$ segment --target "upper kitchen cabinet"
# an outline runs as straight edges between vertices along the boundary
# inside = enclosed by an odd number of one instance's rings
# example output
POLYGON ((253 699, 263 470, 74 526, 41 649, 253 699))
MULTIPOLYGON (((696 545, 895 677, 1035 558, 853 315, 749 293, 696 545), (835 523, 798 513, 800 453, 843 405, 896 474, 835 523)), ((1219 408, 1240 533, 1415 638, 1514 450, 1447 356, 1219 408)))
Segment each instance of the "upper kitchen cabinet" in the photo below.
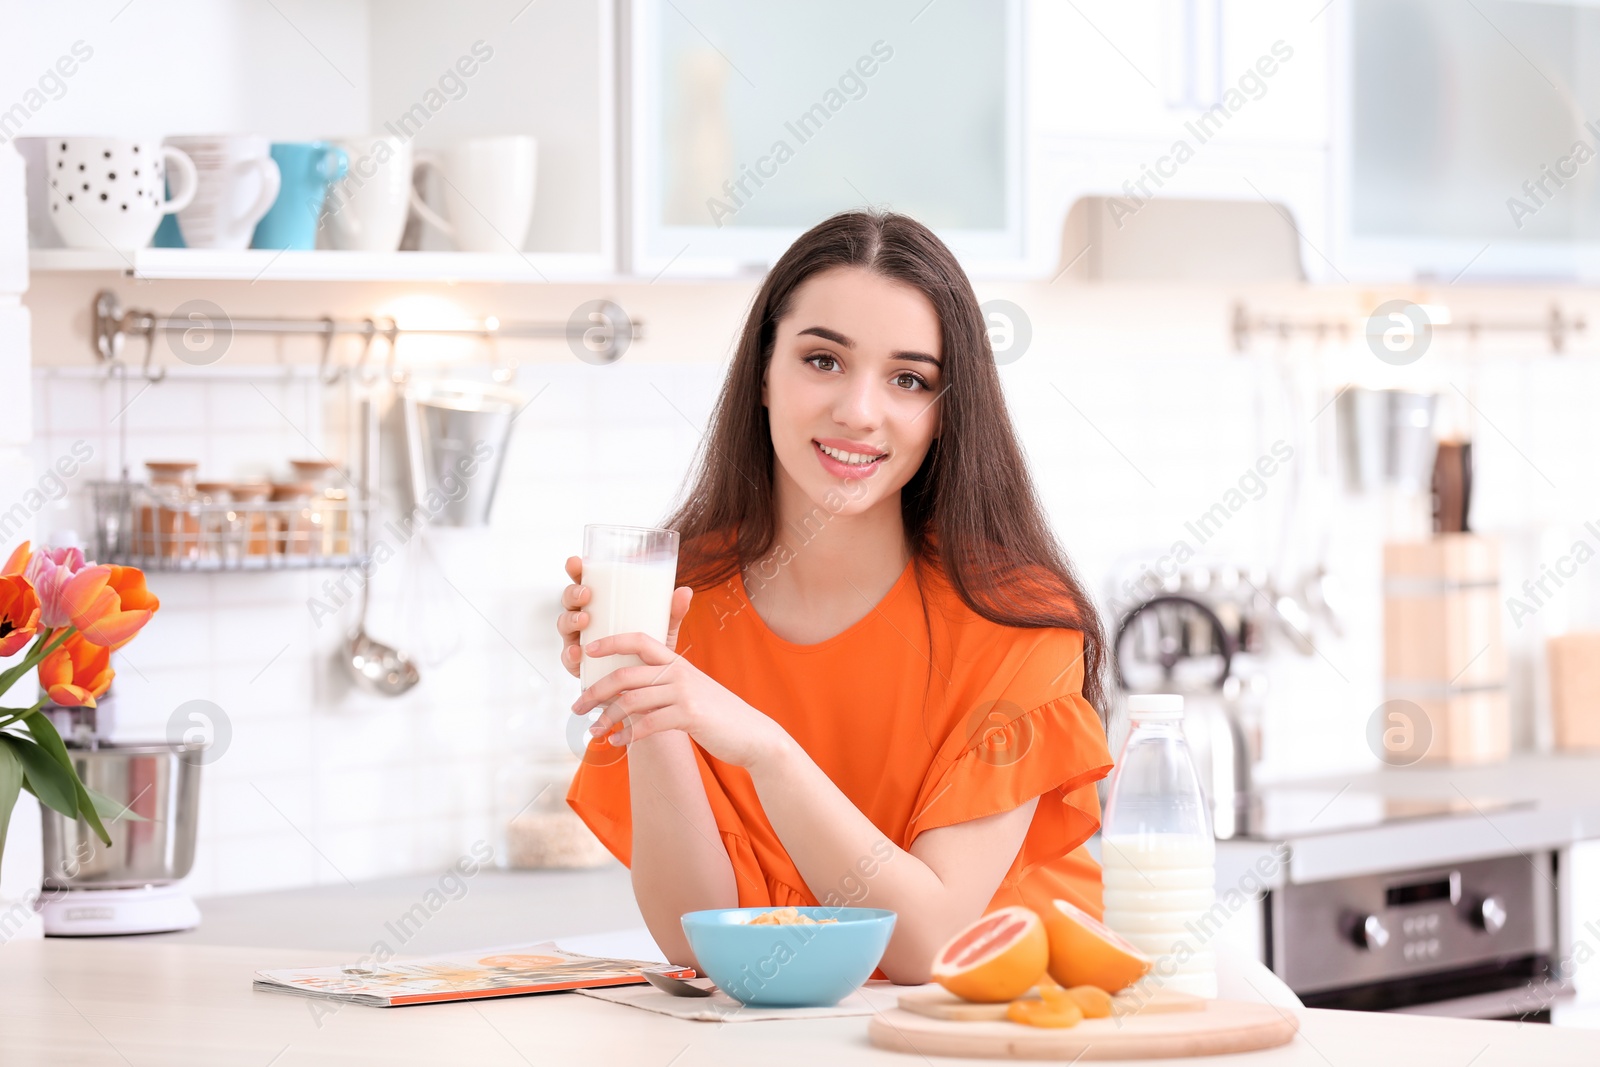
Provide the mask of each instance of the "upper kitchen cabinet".
POLYGON ((1090 0, 1061 4, 1040 1, 1030 5, 1030 104, 1032 132, 1043 137, 1098 138, 1166 143, 1185 135, 1195 142, 1281 147, 1323 148, 1327 140, 1327 33, 1322 20, 1310 21, 1315 8, 1272 0, 1090 0))
POLYGON ((1431 0, 1353 0, 1329 10, 1337 33, 1336 92, 1338 130, 1334 163, 1336 260, 1351 279, 1592 280, 1600 276, 1600 124, 1600 74, 1591 61, 1600 45, 1600 10, 1588 3, 1431 0))
POLYGON ((1027 273, 1023 222, 1023 0, 898 0, 869 4, 848 0, 772 5, 723 0, 626 0, 628 63, 629 269, 638 275, 722 273, 765 269, 804 231, 831 212, 869 205, 911 213, 939 233, 975 275, 1027 273))
MULTIPOLYGON (((472 201, 455 214, 494 213, 485 199, 500 191, 465 192, 449 152, 469 139, 521 134, 536 141, 530 177, 507 194, 533 201, 525 238, 463 253, 433 224, 407 236, 407 252, 329 251, 326 219, 312 251, 145 249, 135 252, 62 248, 44 210, 43 187, 30 187, 34 269, 107 269, 149 277, 276 279, 406 278, 538 281, 603 276, 616 271, 618 201, 615 0, 573 0, 533 4, 518 0, 279 0, 266 4, 244 0, 110 0, 80 5, 9 5, 23 31, 0 43, 0 98, 25 102, 0 116, 0 133, 29 154, 28 139, 56 135, 145 136, 260 134, 276 142, 387 136, 402 141, 417 157, 442 156, 442 166, 425 168, 420 181, 429 201, 449 218, 452 194, 472 201), (71 76, 54 74, 62 57, 73 59, 71 76)), ((359 181, 364 155, 349 152, 350 182, 359 181)))
MULTIPOLYGON (((1328 23, 1313 4, 1286 4, 1272 0, 1082 0, 1071 4, 1036 2, 1030 6, 1028 127, 1034 149, 1034 211, 1064 220, 1073 204, 1086 197, 1095 197, 1093 226, 1121 229, 1153 199, 1269 201, 1300 242, 1308 268, 1326 242, 1330 92, 1328 23)), ((1063 246, 1062 260, 1072 259, 1074 249, 1063 246)))

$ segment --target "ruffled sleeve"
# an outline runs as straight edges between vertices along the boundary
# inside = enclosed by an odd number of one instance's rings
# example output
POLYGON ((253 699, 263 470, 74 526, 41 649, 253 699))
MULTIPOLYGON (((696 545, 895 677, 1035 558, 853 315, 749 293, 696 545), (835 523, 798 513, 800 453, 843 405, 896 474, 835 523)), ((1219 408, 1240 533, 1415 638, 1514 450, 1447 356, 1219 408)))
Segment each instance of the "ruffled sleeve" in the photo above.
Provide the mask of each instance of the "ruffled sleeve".
POLYGON ((1073 629, 1022 630, 1021 647, 1009 650, 997 662, 998 671, 968 708, 963 706, 973 693, 961 694, 947 714, 949 729, 919 793, 906 834, 907 847, 922 832, 1013 809, 1035 797, 1040 799, 1023 845, 1001 888, 1013 886, 1042 865, 1070 868, 1068 858, 1099 826, 1099 807, 1093 784, 1109 772, 1112 762, 1097 712, 1082 695, 1082 633, 1073 629))
POLYGON ((586 748, 566 796, 567 803, 615 858, 626 866, 631 866, 631 814, 626 754, 604 743, 591 742, 586 748))

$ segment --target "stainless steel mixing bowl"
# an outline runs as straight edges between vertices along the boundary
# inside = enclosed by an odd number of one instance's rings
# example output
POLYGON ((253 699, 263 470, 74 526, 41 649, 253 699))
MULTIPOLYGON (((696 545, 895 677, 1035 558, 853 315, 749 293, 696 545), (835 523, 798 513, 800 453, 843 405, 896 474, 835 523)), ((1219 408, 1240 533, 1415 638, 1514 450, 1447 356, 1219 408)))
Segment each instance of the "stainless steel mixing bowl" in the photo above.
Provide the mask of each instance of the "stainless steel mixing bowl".
POLYGON ((42 805, 44 885, 55 888, 126 888, 175 882, 188 874, 193 862, 198 815, 200 770, 198 754, 204 746, 160 743, 119 744, 102 742, 97 748, 69 749, 80 780, 148 821, 103 819, 113 844, 104 846, 83 819, 71 820, 42 805))

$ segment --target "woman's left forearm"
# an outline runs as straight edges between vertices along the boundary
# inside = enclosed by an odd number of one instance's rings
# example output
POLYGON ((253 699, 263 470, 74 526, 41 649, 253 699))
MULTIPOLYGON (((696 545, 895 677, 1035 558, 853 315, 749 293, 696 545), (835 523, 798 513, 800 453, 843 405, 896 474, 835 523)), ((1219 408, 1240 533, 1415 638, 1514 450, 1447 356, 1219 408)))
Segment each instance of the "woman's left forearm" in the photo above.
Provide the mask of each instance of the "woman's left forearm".
POLYGON ((763 811, 819 903, 886 908, 898 913, 895 930, 880 965, 889 980, 905 985, 927 982, 933 955, 955 932, 981 912, 983 901, 975 909, 970 894, 952 892, 929 865, 887 839, 791 738, 749 768, 763 811))

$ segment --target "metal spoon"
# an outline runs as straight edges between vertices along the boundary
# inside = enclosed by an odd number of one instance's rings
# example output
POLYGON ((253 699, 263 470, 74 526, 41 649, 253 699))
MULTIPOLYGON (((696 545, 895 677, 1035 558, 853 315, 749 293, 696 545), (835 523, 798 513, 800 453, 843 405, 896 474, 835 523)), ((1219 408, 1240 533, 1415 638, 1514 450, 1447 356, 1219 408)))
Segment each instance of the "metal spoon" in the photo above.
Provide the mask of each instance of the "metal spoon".
POLYGON ((641 973, 649 984, 671 995, 679 997, 709 997, 713 995, 714 987, 710 988, 701 987, 670 975, 655 971, 646 970, 641 973))
MULTIPOLYGON (((356 628, 345 641, 346 666, 357 683, 374 692, 388 696, 398 696, 415 686, 421 678, 417 667, 404 653, 371 637, 365 632, 371 577, 369 566, 363 576, 361 614, 356 628)), ((372 470, 377 434, 374 398, 369 394, 365 399, 365 440, 362 453, 362 492, 366 497, 364 504, 368 509, 363 516, 363 556, 371 555, 371 525, 375 498, 374 479, 372 470)))

